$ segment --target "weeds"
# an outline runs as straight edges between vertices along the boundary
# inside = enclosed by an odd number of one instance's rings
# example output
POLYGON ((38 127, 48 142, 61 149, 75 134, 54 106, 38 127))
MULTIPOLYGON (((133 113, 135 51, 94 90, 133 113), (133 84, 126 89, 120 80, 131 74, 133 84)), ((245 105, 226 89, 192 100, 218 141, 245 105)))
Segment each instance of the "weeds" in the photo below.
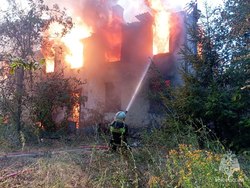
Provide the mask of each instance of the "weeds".
MULTIPOLYGON (((183 126, 179 122, 175 122, 171 128, 169 123, 165 126, 171 129, 169 130, 165 128, 159 129, 154 129, 149 133, 143 134, 142 146, 131 150, 120 150, 116 152, 94 150, 90 153, 86 151, 77 154, 73 153, 62 152, 37 159, 21 159, 5 162, 1 160, 1 166, 0 178, 4 177, 0 182, 0 187, 53 187, 57 188, 61 187, 120 188, 136 188, 147 187, 151 188, 180 187, 213 187, 217 188, 224 187, 250 187, 249 172, 249 164, 248 151, 239 156, 240 168, 231 174, 229 179, 227 171, 221 169, 221 165, 224 154, 227 154, 225 147, 212 135, 208 128, 200 122, 199 127, 195 133, 193 126, 187 125, 183 126), (7 176, 14 172, 23 172, 13 176, 7 176), (170 130, 175 130, 175 132, 171 132, 170 130)), ((60 147, 69 147, 85 143, 94 143, 98 141, 91 139, 83 140, 79 135, 69 140, 67 144, 61 143, 60 147)), ((103 137, 102 142, 107 145, 107 138, 103 137)), ((100 136, 98 143, 102 141, 100 136)))
POLYGON ((243 187, 244 179, 244 172, 239 169, 238 170, 231 179, 233 181, 228 181, 227 177, 224 173, 220 171, 220 165, 223 155, 214 153, 206 150, 201 150, 194 148, 190 145, 180 144, 178 149, 174 150, 170 150, 167 156, 167 162, 166 166, 168 174, 175 174, 176 176, 168 176, 170 181, 172 186, 195 187, 243 187))
MULTIPOLYGON (((59 187, 83 187, 87 185, 88 181, 88 177, 81 165, 75 162, 76 158, 77 159, 82 157, 79 155, 75 155, 65 153, 52 157, 48 157, 39 159, 35 161, 30 161, 30 164, 26 164, 25 166, 18 166, 14 164, 12 170, 16 172, 21 171, 25 169, 30 169, 25 173, 20 173, 15 176, 7 178, 0 182, 0 187, 12 187, 18 185, 21 187, 59 187)), ((3 177, 9 174, 2 174, 3 177)))
POLYGON ((19 145, 20 143, 19 135, 17 131, 16 131, 14 126, 12 125, 1 125, 0 123, 0 145, 1 147, 0 152, 11 151, 15 150, 19 145))

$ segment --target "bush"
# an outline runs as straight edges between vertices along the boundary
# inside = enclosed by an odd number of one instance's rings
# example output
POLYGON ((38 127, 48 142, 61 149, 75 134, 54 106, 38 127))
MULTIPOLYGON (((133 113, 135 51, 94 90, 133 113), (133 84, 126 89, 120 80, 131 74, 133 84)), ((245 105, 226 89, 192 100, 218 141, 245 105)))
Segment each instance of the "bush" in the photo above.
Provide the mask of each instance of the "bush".
POLYGON ((199 150, 190 145, 180 144, 178 149, 174 150, 170 150, 167 156, 167 165, 166 163, 168 181, 168 185, 186 187, 243 187, 244 182, 246 185, 247 181, 243 182, 245 177, 244 172, 240 170, 233 174, 234 176, 228 179, 227 175, 220 171, 220 165, 223 155, 214 153, 210 151, 204 150, 199 150))
POLYGON ((10 151, 17 148, 19 145, 20 147, 20 140, 19 135, 16 129, 16 127, 11 124, 7 125, 3 124, 0 124, 0 140, 1 150, 4 151, 10 151))

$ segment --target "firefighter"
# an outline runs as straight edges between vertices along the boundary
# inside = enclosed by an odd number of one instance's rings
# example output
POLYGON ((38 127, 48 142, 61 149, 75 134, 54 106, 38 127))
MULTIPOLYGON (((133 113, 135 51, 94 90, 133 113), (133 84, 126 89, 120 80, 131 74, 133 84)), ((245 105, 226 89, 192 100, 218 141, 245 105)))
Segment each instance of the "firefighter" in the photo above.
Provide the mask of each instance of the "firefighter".
POLYGON ((114 120, 109 126, 111 134, 111 138, 110 142, 111 148, 112 150, 116 151, 118 147, 121 147, 128 148, 127 141, 128 131, 128 127, 125 123, 126 113, 122 111, 118 111, 120 112, 117 112, 114 118, 114 120))

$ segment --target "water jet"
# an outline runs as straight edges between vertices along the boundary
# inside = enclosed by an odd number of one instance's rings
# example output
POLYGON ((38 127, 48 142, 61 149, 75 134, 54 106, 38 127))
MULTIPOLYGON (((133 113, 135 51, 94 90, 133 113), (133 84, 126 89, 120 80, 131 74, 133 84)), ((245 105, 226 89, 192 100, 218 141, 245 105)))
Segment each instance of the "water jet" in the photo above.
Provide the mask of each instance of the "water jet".
POLYGON ((147 72, 148 72, 148 70, 150 66, 153 61, 151 57, 149 57, 149 61, 140 79, 134 92, 131 98, 125 111, 125 113, 127 113, 133 103, 134 100, 142 84, 147 72))

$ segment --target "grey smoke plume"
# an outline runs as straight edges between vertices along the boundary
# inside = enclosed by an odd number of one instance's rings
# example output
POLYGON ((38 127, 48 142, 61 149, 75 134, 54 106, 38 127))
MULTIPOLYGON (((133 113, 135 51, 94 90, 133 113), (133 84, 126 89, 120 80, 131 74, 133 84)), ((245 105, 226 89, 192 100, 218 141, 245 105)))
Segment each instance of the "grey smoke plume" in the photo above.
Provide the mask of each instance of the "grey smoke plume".
MULTIPOLYGON (((135 17, 138 15, 147 12, 151 12, 151 10, 148 6, 147 0, 73 0, 75 1, 69 0, 55 0, 52 2, 49 0, 45 0, 46 3, 51 5, 56 3, 62 8, 66 8, 70 15, 75 16, 80 16, 90 25, 97 27, 109 22, 110 16, 110 11, 112 11, 112 7, 116 5, 120 5, 124 10, 124 14, 123 14, 125 22, 130 23, 139 20, 135 17)), ((161 0, 165 9, 167 10, 178 11, 183 10, 184 6, 192 0, 161 0)))
POLYGON ((110 25, 113 19, 113 7, 117 4, 117 0, 73 0, 75 1, 69 0, 55 0, 52 2, 48 0, 45 0, 45 3, 52 6, 53 4, 57 4, 61 8, 65 8, 67 13, 74 19, 74 17, 81 17, 82 20, 89 26, 91 26, 95 33, 99 28, 107 27, 106 26, 110 25))

